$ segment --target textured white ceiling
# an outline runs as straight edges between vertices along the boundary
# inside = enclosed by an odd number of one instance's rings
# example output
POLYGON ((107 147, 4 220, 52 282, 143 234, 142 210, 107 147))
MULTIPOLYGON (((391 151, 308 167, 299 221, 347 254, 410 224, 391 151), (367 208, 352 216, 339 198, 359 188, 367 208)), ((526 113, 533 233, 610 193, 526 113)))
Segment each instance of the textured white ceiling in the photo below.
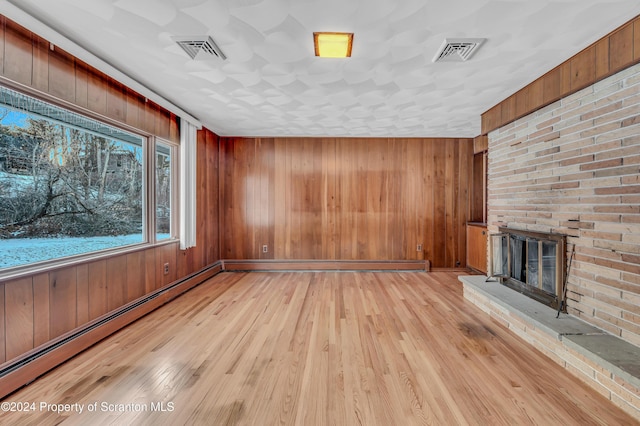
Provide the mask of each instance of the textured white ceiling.
POLYGON ((258 136, 374 136, 421 137, 472 137, 480 134, 480 114, 623 23, 640 14, 640 0, 224 0, 8 0, 15 5, 193 115, 219 135, 258 136), (315 58, 313 46, 313 31, 355 32, 352 58, 343 59, 315 58), (480 37, 488 39, 470 61, 461 63, 431 63, 432 58, 445 38, 480 37), (224 62, 191 60, 172 40, 171 36, 211 35, 229 59, 224 62))

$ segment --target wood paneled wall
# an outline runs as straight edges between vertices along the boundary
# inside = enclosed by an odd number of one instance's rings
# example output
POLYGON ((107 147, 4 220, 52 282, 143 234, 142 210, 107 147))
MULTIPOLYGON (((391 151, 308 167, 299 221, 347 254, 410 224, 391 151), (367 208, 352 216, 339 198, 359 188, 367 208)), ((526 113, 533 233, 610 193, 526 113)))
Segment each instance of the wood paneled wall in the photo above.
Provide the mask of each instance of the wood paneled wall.
POLYGON ((633 19, 564 62, 489 110, 482 114, 482 133, 485 134, 545 106, 582 89, 604 78, 614 74, 640 61, 640 16, 633 19))
POLYGON ((433 267, 465 266, 465 224, 468 218, 469 196, 473 154, 473 139, 315 138, 223 138, 220 145, 221 256, 225 259, 281 259, 396 260, 429 259, 433 267), (424 245, 421 252, 416 251, 418 243, 424 245), (263 245, 267 246, 268 252, 263 252, 263 245))
POLYGON ((197 215, 198 222, 196 247, 180 251, 176 242, 50 271, 9 281, 0 281, 0 364, 10 361, 75 329, 83 326, 137 299, 169 284, 182 279, 220 260, 218 238, 218 136, 206 129, 198 132, 197 215), (163 265, 169 263, 169 274, 164 274, 163 265))
POLYGON ((174 142, 179 142, 179 132, 178 117, 101 72, 83 62, 0 14, 0 74, 8 79, 119 122, 174 142))
MULTIPOLYGON (((198 132, 198 165, 197 176, 198 230, 196 247, 182 252, 175 242, 98 260, 83 263, 9 281, 0 281, 0 364, 8 365, 11 361, 53 340, 166 285, 186 277, 218 261, 220 257, 218 239, 218 136, 208 130, 204 129, 198 132), (165 263, 169 263, 169 273, 165 275, 162 268, 165 263)), ((56 98, 165 139, 179 142, 178 117, 151 102, 147 102, 142 96, 56 47, 52 48, 47 41, 5 18, 0 16, 0 74, 7 79, 48 94, 56 98)))

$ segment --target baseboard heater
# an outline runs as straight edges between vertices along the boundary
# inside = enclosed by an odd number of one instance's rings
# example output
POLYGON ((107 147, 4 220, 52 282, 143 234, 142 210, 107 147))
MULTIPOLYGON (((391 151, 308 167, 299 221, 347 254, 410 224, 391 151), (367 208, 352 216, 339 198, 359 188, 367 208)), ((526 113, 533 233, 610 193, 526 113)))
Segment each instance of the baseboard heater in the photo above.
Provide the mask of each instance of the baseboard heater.
POLYGON ((72 331, 21 358, 0 369, 0 399, 4 397, 41 376, 50 370, 129 324, 147 314, 222 271, 222 265, 220 261, 208 267, 134 301, 90 323, 83 327, 72 331), (76 344, 68 353, 56 355, 56 351, 63 351, 65 346, 76 344), (120 319, 121 323, 117 324, 120 319))
POLYGON ((224 271, 279 271, 283 272, 298 271, 399 271, 430 271, 430 260, 318 260, 273 260, 269 259, 251 260, 230 259, 222 261, 224 271))

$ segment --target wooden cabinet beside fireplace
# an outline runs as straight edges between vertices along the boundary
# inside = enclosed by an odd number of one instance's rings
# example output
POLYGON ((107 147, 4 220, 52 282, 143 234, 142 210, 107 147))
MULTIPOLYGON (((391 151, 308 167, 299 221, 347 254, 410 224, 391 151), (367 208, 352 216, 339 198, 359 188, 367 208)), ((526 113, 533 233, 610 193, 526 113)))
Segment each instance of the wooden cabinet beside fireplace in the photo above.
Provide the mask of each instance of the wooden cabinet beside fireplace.
POLYGON ((487 246, 488 238, 486 225, 483 223, 475 223, 471 222, 467 224, 467 267, 468 267, 483 273, 487 274, 487 246))

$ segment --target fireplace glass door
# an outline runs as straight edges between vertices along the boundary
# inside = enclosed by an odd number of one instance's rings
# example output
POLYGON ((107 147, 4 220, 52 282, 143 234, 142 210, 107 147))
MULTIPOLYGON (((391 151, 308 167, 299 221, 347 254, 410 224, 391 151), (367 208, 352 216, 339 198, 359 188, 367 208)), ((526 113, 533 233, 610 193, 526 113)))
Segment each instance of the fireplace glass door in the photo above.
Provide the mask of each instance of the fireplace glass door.
POLYGON ((548 305, 556 307, 561 295, 561 287, 564 271, 564 236, 556 234, 546 234, 528 231, 523 231, 506 228, 500 228, 501 233, 491 235, 491 276, 500 278, 504 284, 548 305))

